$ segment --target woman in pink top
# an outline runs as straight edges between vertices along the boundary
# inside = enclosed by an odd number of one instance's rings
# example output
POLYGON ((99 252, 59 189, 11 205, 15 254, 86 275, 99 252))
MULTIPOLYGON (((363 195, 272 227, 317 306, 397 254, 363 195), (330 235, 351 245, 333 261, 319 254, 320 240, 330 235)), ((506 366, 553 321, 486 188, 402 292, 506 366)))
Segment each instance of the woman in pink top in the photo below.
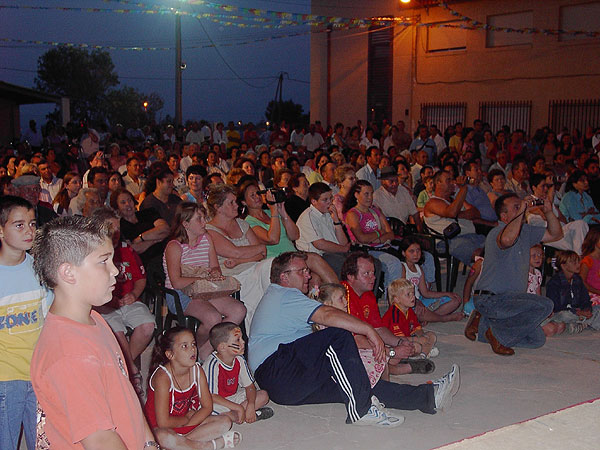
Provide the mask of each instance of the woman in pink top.
MULTIPOLYGON (((208 334, 213 326, 223 321, 233 322, 239 325, 246 315, 246 309, 241 302, 229 296, 214 298, 209 300, 193 299, 186 295, 180 290, 194 282, 198 278, 182 276, 181 264, 210 268, 209 279, 221 279, 222 275, 213 241, 205 229, 206 224, 205 211, 201 204, 189 202, 182 202, 177 207, 171 239, 166 247, 163 259, 163 265, 166 276, 165 285, 178 291, 184 313, 194 317, 201 321, 196 334, 199 358, 203 361, 212 351, 212 347, 208 339, 208 334)), ((169 309, 174 312, 174 298, 167 294, 166 299, 169 309)))
POLYGON ((385 275, 385 288, 394 280, 402 276, 402 265, 400 260, 393 255, 380 250, 390 246, 391 240, 395 237, 387 220, 378 208, 372 206, 373 202, 373 187, 368 181, 358 180, 352 187, 345 200, 343 211, 350 238, 353 242, 372 247, 369 253, 380 261, 385 275))

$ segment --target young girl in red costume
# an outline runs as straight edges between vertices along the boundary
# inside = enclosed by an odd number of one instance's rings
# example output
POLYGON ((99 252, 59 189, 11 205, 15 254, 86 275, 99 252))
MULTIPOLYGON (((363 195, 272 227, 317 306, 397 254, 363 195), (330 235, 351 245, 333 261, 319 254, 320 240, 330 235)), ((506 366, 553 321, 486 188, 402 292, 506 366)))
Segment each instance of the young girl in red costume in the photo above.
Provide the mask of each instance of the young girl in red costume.
POLYGON ((241 441, 241 433, 230 430, 232 422, 228 416, 212 416, 213 404, 205 374, 200 364, 196 363, 197 353, 195 337, 189 329, 182 327, 176 327, 166 331, 155 346, 151 366, 152 374, 150 378, 145 411, 149 422, 162 448, 173 449, 192 449, 215 450, 223 448, 232 448, 241 441))

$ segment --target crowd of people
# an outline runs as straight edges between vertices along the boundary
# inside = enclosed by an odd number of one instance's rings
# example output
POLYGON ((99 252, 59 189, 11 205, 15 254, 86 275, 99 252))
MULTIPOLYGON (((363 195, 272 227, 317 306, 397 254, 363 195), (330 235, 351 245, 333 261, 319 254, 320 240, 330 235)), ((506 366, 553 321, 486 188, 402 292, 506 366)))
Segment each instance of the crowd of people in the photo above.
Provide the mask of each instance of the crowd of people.
POLYGON ((0 148, 0 394, 8 406, 0 411, 0 448, 16 448, 22 424, 28 448, 52 444, 62 448, 94 448, 111 443, 110 448, 232 448, 243 436, 231 426, 272 417, 269 400, 286 405, 335 402, 346 404, 348 424, 396 427, 405 419, 391 409, 418 410, 430 415, 448 408, 461 383, 458 365, 430 383, 413 386, 390 381, 390 375, 435 372, 434 359, 443 349, 425 323, 466 320, 465 337, 487 343, 497 355, 513 355, 516 347, 541 348, 547 337, 600 329, 600 130, 538 130, 529 138, 523 130, 493 130, 479 119, 469 128, 458 122, 441 132, 435 125, 420 125, 412 136, 401 121, 377 123, 327 126, 279 123, 268 126, 191 122, 186 126, 92 127, 84 122, 60 128, 49 121, 41 130, 33 120, 18 143, 0 148), (198 319, 195 331, 176 326, 158 337, 149 374, 142 374, 138 359, 153 338, 155 318, 143 299, 159 283, 178 293, 166 296, 167 309, 198 319), (470 271, 462 294, 435 290, 437 249, 426 246, 430 234, 470 271), (540 269, 551 255, 555 266, 542 295, 543 276, 540 269))

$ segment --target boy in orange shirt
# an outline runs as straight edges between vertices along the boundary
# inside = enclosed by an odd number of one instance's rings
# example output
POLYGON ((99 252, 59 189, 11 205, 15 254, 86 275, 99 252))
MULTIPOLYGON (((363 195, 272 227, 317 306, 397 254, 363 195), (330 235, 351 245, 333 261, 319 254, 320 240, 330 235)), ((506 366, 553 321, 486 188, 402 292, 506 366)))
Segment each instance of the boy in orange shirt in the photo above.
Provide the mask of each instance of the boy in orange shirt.
POLYGON ((109 326, 92 307, 102 305, 111 299, 118 271, 112 262, 113 248, 108 229, 104 223, 83 217, 63 217, 46 225, 36 236, 33 248, 35 270, 42 284, 54 290, 55 297, 35 349, 31 365, 32 383, 41 407, 46 415, 45 431, 52 448, 71 449, 93 449, 108 448, 121 450, 158 448, 144 417, 136 393, 130 383, 123 354, 109 326))

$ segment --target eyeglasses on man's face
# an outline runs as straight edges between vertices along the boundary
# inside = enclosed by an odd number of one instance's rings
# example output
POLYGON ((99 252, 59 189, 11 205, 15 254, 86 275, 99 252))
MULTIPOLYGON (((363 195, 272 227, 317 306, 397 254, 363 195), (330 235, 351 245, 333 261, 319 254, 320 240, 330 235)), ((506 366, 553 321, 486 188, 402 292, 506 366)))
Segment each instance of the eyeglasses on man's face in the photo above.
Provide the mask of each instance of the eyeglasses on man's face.
POLYGON ((293 269, 289 269, 283 272, 283 273, 296 272, 302 272, 303 275, 306 275, 311 273, 311 271, 308 267, 304 267, 304 268, 293 269))

